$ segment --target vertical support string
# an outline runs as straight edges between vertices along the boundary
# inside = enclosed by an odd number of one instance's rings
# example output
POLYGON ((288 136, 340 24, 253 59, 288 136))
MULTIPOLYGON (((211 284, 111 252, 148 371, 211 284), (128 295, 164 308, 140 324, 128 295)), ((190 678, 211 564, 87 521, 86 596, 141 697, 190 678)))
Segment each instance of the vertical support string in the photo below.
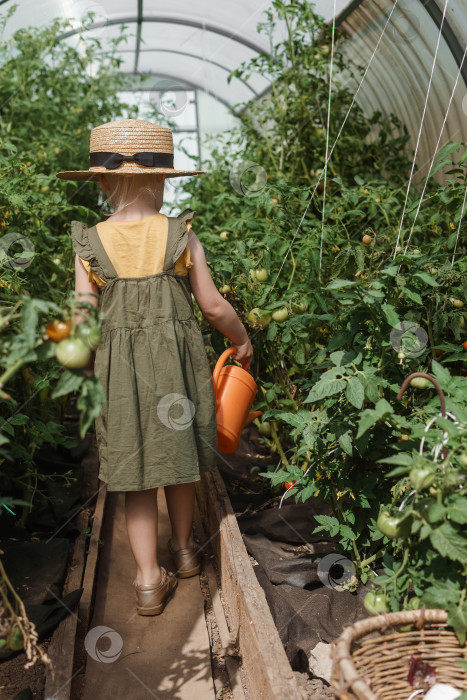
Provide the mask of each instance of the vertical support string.
POLYGON ((326 199, 327 169, 328 161, 330 120, 331 109, 332 89, 333 63, 334 56, 335 36, 336 0, 334 0, 333 9, 332 36, 330 67, 329 80, 328 105, 326 135, 326 149, 325 154, 324 177, 323 200, 322 218, 320 243, 319 266, 319 277, 321 277, 322 259, 323 250, 324 230, 325 209, 326 199))
POLYGON ((447 8, 449 0, 445 0, 442 19, 440 25, 437 42, 432 64, 428 86, 423 110, 418 134, 416 144, 411 170, 407 187, 404 205, 393 255, 393 259, 396 257, 400 239, 405 214, 416 161, 419 146, 430 93, 441 37, 447 8))
POLYGON ((467 186, 464 194, 463 205, 462 205, 460 218, 458 226, 456 240, 453 252, 451 263, 451 267, 453 266, 457 247, 459 239, 461 225, 465 209, 466 200, 467 196, 467 186))
POLYGON ((404 251, 406 254, 415 225, 428 184, 428 177, 432 169, 437 153, 449 112, 461 73, 463 64, 467 50, 467 46, 462 58, 454 85, 445 114, 438 139, 435 147, 426 178, 412 226, 411 227, 404 251))
MULTIPOLYGON (((326 164, 331 157, 349 116, 364 81, 384 35, 393 13, 397 6, 399 0, 395 0, 381 33, 371 55, 359 84, 341 125, 328 157, 326 164)), ((267 298, 277 282, 290 250, 300 229, 317 189, 322 177, 322 172, 308 201, 299 223, 286 252, 278 272, 274 281, 270 288, 266 298, 267 298)))

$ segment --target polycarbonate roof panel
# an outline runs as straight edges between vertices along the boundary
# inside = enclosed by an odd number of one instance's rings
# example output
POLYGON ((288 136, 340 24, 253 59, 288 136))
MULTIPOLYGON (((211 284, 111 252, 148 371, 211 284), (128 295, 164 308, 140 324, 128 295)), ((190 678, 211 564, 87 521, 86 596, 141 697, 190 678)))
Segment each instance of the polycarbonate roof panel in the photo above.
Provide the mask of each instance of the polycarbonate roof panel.
MULTIPOLYGON (((172 0, 165 2, 158 0, 29 0, 23 0, 7 25, 6 37, 20 27, 45 24, 55 17, 66 17, 76 20, 82 19, 89 10, 95 12, 94 28, 89 27, 88 35, 100 39, 103 50, 108 50, 107 39, 117 37, 122 23, 128 24, 128 41, 118 46, 124 62, 120 68, 126 72, 150 70, 156 74, 185 82, 190 86, 199 88, 216 97, 225 105, 234 105, 250 99, 268 88, 269 80, 252 74, 246 84, 237 78, 227 83, 228 73, 261 51, 270 52, 270 41, 266 33, 257 33, 257 24, 267 18, 264 13, 270 6, 270 0, 258 3, 254 0, 217 1, 207 0, 172 0)), ((332 17, 334 3, 329 0, 316 0, 315 9, 327 19, 332 17)), ((272 38, 274 44, 287 36, 285 24, 279 20, 272 38)), ((341 12, 351 0, 336 0, 336 12, 341 12)), ((76 37, 69 36, 65 39, 75 46, 80 42, 76 37)), ((6 9, 14 0, 7 0, 2 3, 2 10, 6 9)))
MULTIPOLYGON (((461 46, 465 47, 467 40, 467 0, 457 0, 454 2, 451 1, 448 5, 446 15, 449 23, 461 46)), ((438 2, 437 3, 442 9, 443 5, 438 2)))
MULTIPOLYGON (((414 178, 415 182, 427 174, 434 154, 449 140, 467 141, 467 104, 463 103, 466 92, 466 85, 455 56, 460 50, 454 41, 448 42, 450 22, 454 22, 454 15, 446 13, 444 32, 440 38, 440 29, 432 15, 442 16, 445 1, 431 4, 432 13, 428 13, 429 1, 399 0, 396 5, 392 0, 364 0, 341 23, 350 36, 343 46, 344 55, 365 67, 370 63, 367 75, 361 84, 356 100, 367 115, 379 109, 387 117, 393 112, 406 124, 410 137, 408 148, 415 151, 420 131, 416 163, 418 169, 414 178), (430 77, 439 36, 439 45, 431 83, 430 77), (391 11, 395 6, 390 21, 384 29, 391 11), (371 57, 385 29, 373 59, 371 57)), ((457 6, 456 17, 466 25, 467 11, 466 1, 451 0, 452 6, 457 6)), ((359 86, 357 80, 347 73, 344 78, 354 94, 359 86)), ((465 52, 465 38, 461 49, 465 52)), ((444 179, 440 172, 438 180, 444 179)))

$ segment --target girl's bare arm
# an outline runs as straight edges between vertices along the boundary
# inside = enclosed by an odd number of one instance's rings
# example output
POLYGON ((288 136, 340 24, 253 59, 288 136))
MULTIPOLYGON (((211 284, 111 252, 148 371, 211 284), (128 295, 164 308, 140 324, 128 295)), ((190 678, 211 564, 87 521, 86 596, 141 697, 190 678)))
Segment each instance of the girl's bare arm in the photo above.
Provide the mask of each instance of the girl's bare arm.
POLYGON ((241 364, 244 369, 249 370, 253 353, 252 347, 245 328, 241 322, 232 306, 218 291, 213 281, 207 264, 203 247, 195 233, 190 229, 188 240, 193 267, 189 268, 189 279, 192 291, 201 311, 206 319, 220 332, 232 341, 237 348, 237 352, 232 357, 241 364))
MULTIPOLYGON (((88 301, 94 306, 98 307, 98 289, 97 284, 89 282, 87 272, 82 263, 78 255, 76 253, 75 260, 75 291, 77 294, 77 300, 88 301)), ((90 359, 88 363, 83 369, 87 376, 93 376, 94 372, 94 358, 95 354, 92 350, 90 359)), ((75 324, 77 325, 86 320, 86 316, 78 313, 75 317, 75 324)))

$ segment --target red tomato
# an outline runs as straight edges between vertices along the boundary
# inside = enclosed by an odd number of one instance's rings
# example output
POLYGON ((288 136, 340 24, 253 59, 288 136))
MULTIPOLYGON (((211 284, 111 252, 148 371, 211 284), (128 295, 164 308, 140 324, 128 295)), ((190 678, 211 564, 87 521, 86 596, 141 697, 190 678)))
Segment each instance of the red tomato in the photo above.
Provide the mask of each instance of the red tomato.
POLYGON ((286 490, 288 490, 293 487, 294 484, 296 483, 295 480, 291 480, 293 481, 288 481, 284 483, 286 490))
POLYGON ((70 335, 72 328, 72 324, 71 320, 65 321, 55 319, 50 321, 46 325, 46 333, 51 340, 58 342, 66 338, 70 335))

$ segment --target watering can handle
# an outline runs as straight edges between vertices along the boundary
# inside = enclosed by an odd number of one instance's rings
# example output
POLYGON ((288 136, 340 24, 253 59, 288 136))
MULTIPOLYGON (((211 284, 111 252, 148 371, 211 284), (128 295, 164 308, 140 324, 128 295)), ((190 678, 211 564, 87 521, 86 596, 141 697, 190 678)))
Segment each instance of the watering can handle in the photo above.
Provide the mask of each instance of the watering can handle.
POLYGON ((217 386, 218 382, 219 374, 224 364, 230 355, 236 352, 237 348, 233 346, 224 351, 220 356, 215 366, 213 373, 212 379, 214 387, 215 392, 217 392, 217 386))

